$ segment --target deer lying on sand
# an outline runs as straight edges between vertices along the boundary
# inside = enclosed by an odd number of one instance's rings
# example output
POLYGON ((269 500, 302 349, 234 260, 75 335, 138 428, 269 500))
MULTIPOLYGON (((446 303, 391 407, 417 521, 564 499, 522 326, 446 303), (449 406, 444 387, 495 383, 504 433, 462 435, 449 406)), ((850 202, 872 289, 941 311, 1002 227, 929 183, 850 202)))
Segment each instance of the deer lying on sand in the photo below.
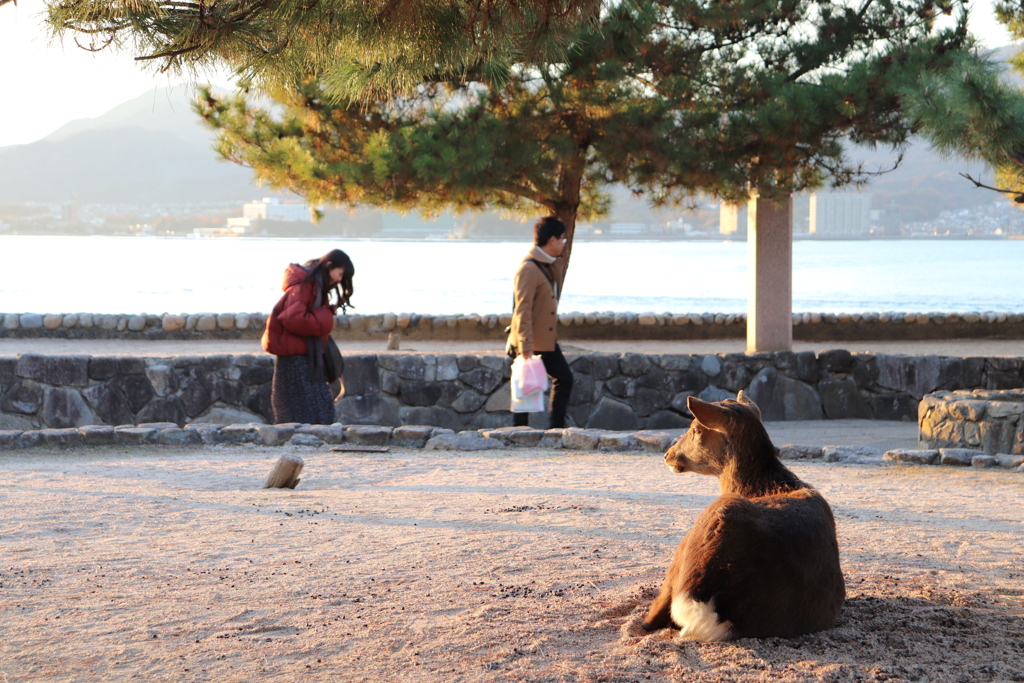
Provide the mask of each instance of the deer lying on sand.
POLYGON ((803 483, 781 463, 763 425, 758 407, 740 392, 738 400, 709 403, 689 396, 687 404, 695 419, 688 430, 665 454, 665 462, 675 473, 691 472, 719 477, 721 496, 704 510, 678 547, 663 584, 642 625, 646 632, 678 625, 681 637, 704 641, 722 641, 736 638, 792 637, 829 628, 835 624, 845 598, 845 585, 840 566, 834 519, 828 504, 816 490, 803 483))

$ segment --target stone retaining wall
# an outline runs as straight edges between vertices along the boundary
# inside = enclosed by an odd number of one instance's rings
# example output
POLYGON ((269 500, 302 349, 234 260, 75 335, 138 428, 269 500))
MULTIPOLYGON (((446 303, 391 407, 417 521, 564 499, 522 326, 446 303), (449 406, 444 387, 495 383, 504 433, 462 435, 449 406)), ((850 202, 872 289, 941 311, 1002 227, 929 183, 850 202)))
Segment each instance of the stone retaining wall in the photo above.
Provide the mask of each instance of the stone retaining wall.
POLYGON ((978 390, 942 391, 926 395, 918 406, 918 418, 921 444, 930 448, 968 448, 979 449, 988 455, 1002 454, 1021 455, 1024 451, 1024 390, 978 390))
MULTIPOLYGON (((765 420, 792 420, 857 418, 915 421, 922 396, 939 390, 1024 388, 1024 359, 895 356, 834 350, 825 352, 695 355, 592 354, 568 356, 576 379, 569 410, 570 426, 623 430, 684 428, 689 424, 685 397, 695 395, 709 401, 732 397, 742 388, 761 407, 765 420)), ((268 355, 148 357, 54 356, 23 355, 16 358, 0 358, 0 429, 27 430, 149 423, 172 423, 180 427, 190 423, 268 423, 273 357, 268 355)), ((346 356, 344 397, 337 404, 336 419, 343 424, 403 425, 426 424, 455 430, 493 428, 510 424, 509 393, 510 360, 501 355, 456 355, 391 352, 346 356)), ((531 425, 544 426, 545 415, 535 414, 531 425)))
MULTIPOLYGON (((0 313, 0 337, 26 338, 53 337, 79 339, 259 339, 266 321, 265 313, 227 313, 136 315, 0 313)), ((988 312, 934 313, 874 313, 852 314, 794 313, 794 339, 807 341, 904 339, 911 340, 994 337, 1024 339, 1024 314, 988 312)), ((559 315, 559 335, 562 340, 697 339, 746 338, 745 314, 705 314, 570 312, 559 315)), ((430 315, 390 314, 337 316, 336 339, 385 340, 390 332, 411 340, 437 339, 502 341, 511 318, 509 314, 430 315)))

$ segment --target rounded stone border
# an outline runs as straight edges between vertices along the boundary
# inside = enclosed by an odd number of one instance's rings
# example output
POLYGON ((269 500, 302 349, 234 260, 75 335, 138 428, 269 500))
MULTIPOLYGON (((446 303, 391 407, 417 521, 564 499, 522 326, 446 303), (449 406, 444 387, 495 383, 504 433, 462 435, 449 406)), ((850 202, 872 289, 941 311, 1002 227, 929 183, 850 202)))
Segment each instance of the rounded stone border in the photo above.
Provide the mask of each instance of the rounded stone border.
MULTIPOLYGON (((0 336, 19 337, 188 339, 193 338, 259 338, 266 321, 266 313, 205 313, 170 314, 0 313, 0 336)), ((990 336, 994 334, 1024 337, 1024 313, 987 311, 969 312, 937 312, 793 313, 794 336, 811 340, 837 335, 840 331, 849 338, 934 338, 938 335, 990 336)), ((592 339, 615 338, 706 338, 744 336, 746 313, 574 312, 559 313, 559 323, 566 338, 592 339)), ((502 337, 512 318, 509 313, 432 315, 405 312, 364 315, 338 315, 335 330, 348 336, 376 338, 396 333, 419 339, 477 339, 502 337)))
MULTIPOLYGON (((661 455, 685 430, 647 430, 628 432, 594 429, 571 428, 542 430, 525 427, 507 427, 456 432, 452 430, 428 425, 409 425, 394 427, 372 425, 246 424, 223 425, 195 423, 180 427, 172 422, 117 426, 95 425, 73 428, 24 431, 0 430, 0 451, 15 452, 41 447, 68 449, 86 446, 211 446, 249 444, 275 447, 288 445, 314 447, 326 445, 383 446, 389 445, 430 450, 471 451, 523 447, 598 452, 634 452, 661 455)), ((1024 474, 1024 456, 1005 454, 991 455, 971 449, 893 450, 885 452, 864 446, 807 446, 787 444, 779 447, 779 458, 785 460, 816 460, 828 463, 938 465, 984 469, 1000 468, 1024 474)))

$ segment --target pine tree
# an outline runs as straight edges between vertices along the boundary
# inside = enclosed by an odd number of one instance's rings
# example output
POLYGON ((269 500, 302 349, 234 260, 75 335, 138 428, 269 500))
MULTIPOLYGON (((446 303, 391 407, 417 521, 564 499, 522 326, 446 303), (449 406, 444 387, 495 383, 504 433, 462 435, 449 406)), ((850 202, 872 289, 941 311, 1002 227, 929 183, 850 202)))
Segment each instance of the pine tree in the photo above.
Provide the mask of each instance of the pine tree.
POLYGON ((560 60, 524 60, 507 69, 479 68, 456 74, 440 73, 406 97, 338 104, 325 84, 330 76, 314 72, 270 90, 275 106, 267 111, 241 97, 224 101, 204 92, 196 109, 220 135, 218 150, 226 159, 251 166, 261 181, 302 194, 313 204, 371 205, 424 210, 497 208, 515 210, 540 207, 562 219, 570 229, 569 251, 576 221, 601 215, 608 207, 607 186, 621 182, 657 205, 684 201, 698 192, 712 192, 726 199, 744 200, 753 189, 763 196, 782 195, 827 183, 839 185, 865 180, 864 170, 848 161, 844 141, 901 147, 921 123, 905 107, 908 85, 924 77, 942 80, 954 66, 973 60, 964 10, 939 25, 952 6, 928 1, 854 0, 844 3, 795 0, 665 0, 606 4, 599 22, 579 25, 560 60))
POLYGON ((364 99, 408 88, 434 72, 460 73, 484 63, 500 69, 520 59, 553 58, 561 53, 564 35, 580 23, 594 20, 601 0, 315 0, 132 0, 50 0, 47 6, 48 22, 56 36, 70 35, 87 49, 120 49, 134 54, 141 63, 158 65, 161 71, 197 70, 210 66, 225 66, 253 83, 265 85, 311 69, 326 76, 321 83, 336 99, 364 99))

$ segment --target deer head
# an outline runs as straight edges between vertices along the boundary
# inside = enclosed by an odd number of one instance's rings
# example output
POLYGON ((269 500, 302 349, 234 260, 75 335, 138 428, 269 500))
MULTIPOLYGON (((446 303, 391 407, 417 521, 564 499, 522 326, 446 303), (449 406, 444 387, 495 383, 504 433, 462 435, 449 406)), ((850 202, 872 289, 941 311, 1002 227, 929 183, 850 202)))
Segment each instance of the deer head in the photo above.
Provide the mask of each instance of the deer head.
POLYGON ((692 396, 687 398, 687 407, 695 418, 687 432, 670 447, 665 456, 666 465, 676 473, 691 472, 718 477, 730 464, 734 464, 737 456, 736 437, 747 430, 753 422, 764 432, 759 408, 740 391, 736 401, 730 400, 714 403, 706 402, 692 396))

